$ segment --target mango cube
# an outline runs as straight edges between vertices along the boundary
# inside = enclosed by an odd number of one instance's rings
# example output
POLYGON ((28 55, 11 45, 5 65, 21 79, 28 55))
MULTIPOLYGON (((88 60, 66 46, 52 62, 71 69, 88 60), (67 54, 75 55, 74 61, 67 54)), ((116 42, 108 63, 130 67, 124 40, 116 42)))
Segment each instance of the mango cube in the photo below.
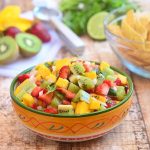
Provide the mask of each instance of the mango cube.
POLYGON ((97 78, 96 72, 92 71, 91 72, 87 72, 86 71, 85 76, 91 79, 93 79, 97 78))
POLYGON ((107 62, 103 61, 101 62, 99 67, 101 71, 104 71, 105 69, 110 67, 110 66, 107 62))
POLYGON ((89 108, 89 104, 88 104, 85 102, 78 102, 76 106, 75 113, 76 114, 80 114, 78 115, 88 113, 90 112, 89 108))
POLYGON ((67 89, 68 85, 69 85, 69 81, 67 79, 59 78, 58 79, 56 83, 56 86, 59 87, 67 89))
POLYGON ((73 102, 71 102, 71 104, 75 110, 77 103, 73 102))
POLYGON ((103 96, 95 94, 91 94, 91 97, 93 97, 98 100, 104 103, 106 103, 107 100, 105 96, 103 96))
POLYGON ((50 83, 52 83, 56 82, 56 76, 51 73, 51 74, 45 77, 46 80, 50 81, 50 83))
POLYGON ((92 97, 90 99, 89 109, 95 110, 99 110, 101 105, 101 102, 98 100, 92 97))
POLYGON ((127 77, 124 76, 120 74, 117 75, 118 77, 121 81, 121 83, 125 85, 126 83, 127 85, 127 77))
POLYGON ((31 107, 34 103, 35 102, 34 99, 30 94, 26 93, 22 96, 22 102, 27 106, 31 107))

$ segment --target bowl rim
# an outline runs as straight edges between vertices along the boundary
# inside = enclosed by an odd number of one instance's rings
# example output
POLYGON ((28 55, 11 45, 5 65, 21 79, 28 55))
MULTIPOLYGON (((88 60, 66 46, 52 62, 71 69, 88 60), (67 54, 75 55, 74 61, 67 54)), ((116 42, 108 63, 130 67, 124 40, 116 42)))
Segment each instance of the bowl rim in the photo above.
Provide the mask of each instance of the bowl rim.
MULTIPOLYGON (((108 28, 108 25, 111 24, 106 21, 111 17, 109 16, 113 16, 113 14, 117 13, 120 9, 121 11, 121 8, 117 8, 119 9, 116 9, 112 11, 105 17, 104 21, 103 25, 104 23, 104 28, 106 35, 107 35, 106 31, 107 32, 113 36, 117 38, 125 41, 131 43, 141 44, 145 44, 145 42, 135 41, 137 40, 131 40, 125 37, 122 37, 111 32, 108 28)), ((116 18, 125 17, 126 14, 123 15, 116 18)))
MULTIPOLYGON (((100 114, 114 110, 116 108, 117 108, 122 105, 127 101, 128 101, 131 96, 133 92, 133 83, 131 79, 127 74, 112 66, 111 65, 111 69, 112 69, 117 72, 127 77, 127 78, 129 85, 129 91, 125 98, 117 104, 114 106, 110 108, 104 109, 106 110, 101 110, 94 112, 89 113, 80 115, 66 115, 54 114, 50 114, 37 110, 35 110, 27 106, 26 106, 20 102, 18 98, 14 95, 14 91, 17 81, 19 75, 27 73, 31 71, 35 66, 31 67, 27 69, 26 69, 16 76, 13 80, 10 87, 10 92, 11 100, 21 107, 31 112, 46 116, 62 118, 73 118, 86 117, 100 114)), ((101 63, 95 62, 96 64, 100 64, 101 63)))

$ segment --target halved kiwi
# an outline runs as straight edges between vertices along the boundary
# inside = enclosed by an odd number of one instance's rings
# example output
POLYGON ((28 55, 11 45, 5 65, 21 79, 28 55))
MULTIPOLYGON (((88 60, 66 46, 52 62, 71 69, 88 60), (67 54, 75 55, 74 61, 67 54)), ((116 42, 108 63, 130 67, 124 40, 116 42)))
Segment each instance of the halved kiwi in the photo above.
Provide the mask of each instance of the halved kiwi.
POLYGON ((9 36, 5 36, 5 37, 0 38, 0 64, 5 64, 11 62, 17 58, 19 54, 19 52, 18 47, 16 42, 13 38, 9 36))
POLYGON ((35 55, 41 50, 41 47, 42 43, 40 39, 34 35, 27 33, 21 33, 17 34, 15 38, 16 38, 17 43, 20 48, 20 51, 23 56, 27 57, 35 55))

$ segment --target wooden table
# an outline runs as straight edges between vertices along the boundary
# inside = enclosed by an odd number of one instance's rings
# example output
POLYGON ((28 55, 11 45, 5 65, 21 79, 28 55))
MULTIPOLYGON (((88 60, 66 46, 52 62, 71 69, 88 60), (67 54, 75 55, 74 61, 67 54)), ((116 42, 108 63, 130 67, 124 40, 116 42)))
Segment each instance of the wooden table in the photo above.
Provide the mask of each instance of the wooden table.
MULTIPOLYGON (((107 61, 113 65, 122 69, 126 71, 131 77, 134 83, 134 87, 135 91, 133 95, 133 104, 131 109, 125 120, 117 127, 108 134, 100 138, 85 142, 75 143, 67 143, 51 141, 42 138, 34 134, 23 126, 21 124, 17 119, 17 117, 14 112, 12 108, 11 101, 9 94, 9 87, 12 80, 11 78, 0 77, 0 150, 26 150, 24 149, 31 150, 63 150, 72 150, 70 149, 77 150, 150 150, 150 96, 149 98, 150 90, 150 80, 142 78, 130 72, 122 66, 110 48, 107 42, 96 42, 85 36, 83 39, 86 44, 86 49, 84 55, 85 58, 91 60, 95 60, 99 61, 103 60, 107 61)), ((24 1, 14 0, 13 1, 7 0, 7 3, 11 3, 18 4, 24 9, 22 10, 28 10, 32 8, 31 1, 29 0, 24 1)), ((57 58, 67 57, 71 57, 71 54, 63 49, 58 53, 57 58)))

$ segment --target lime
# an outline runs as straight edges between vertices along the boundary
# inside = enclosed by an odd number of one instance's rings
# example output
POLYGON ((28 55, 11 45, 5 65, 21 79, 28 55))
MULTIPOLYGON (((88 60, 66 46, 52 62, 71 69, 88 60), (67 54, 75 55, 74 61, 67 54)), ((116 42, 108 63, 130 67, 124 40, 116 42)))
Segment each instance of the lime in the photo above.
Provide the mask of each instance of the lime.
POLYGON ((89 20, 87 24, 87 31, 90 37, 97 40, 104 40, 105 38, 104 28, 103 21, 104 23, 104 19, 108 14, 108 12, 102 11, 104 12, 100 12, 93 15, 89 20))

